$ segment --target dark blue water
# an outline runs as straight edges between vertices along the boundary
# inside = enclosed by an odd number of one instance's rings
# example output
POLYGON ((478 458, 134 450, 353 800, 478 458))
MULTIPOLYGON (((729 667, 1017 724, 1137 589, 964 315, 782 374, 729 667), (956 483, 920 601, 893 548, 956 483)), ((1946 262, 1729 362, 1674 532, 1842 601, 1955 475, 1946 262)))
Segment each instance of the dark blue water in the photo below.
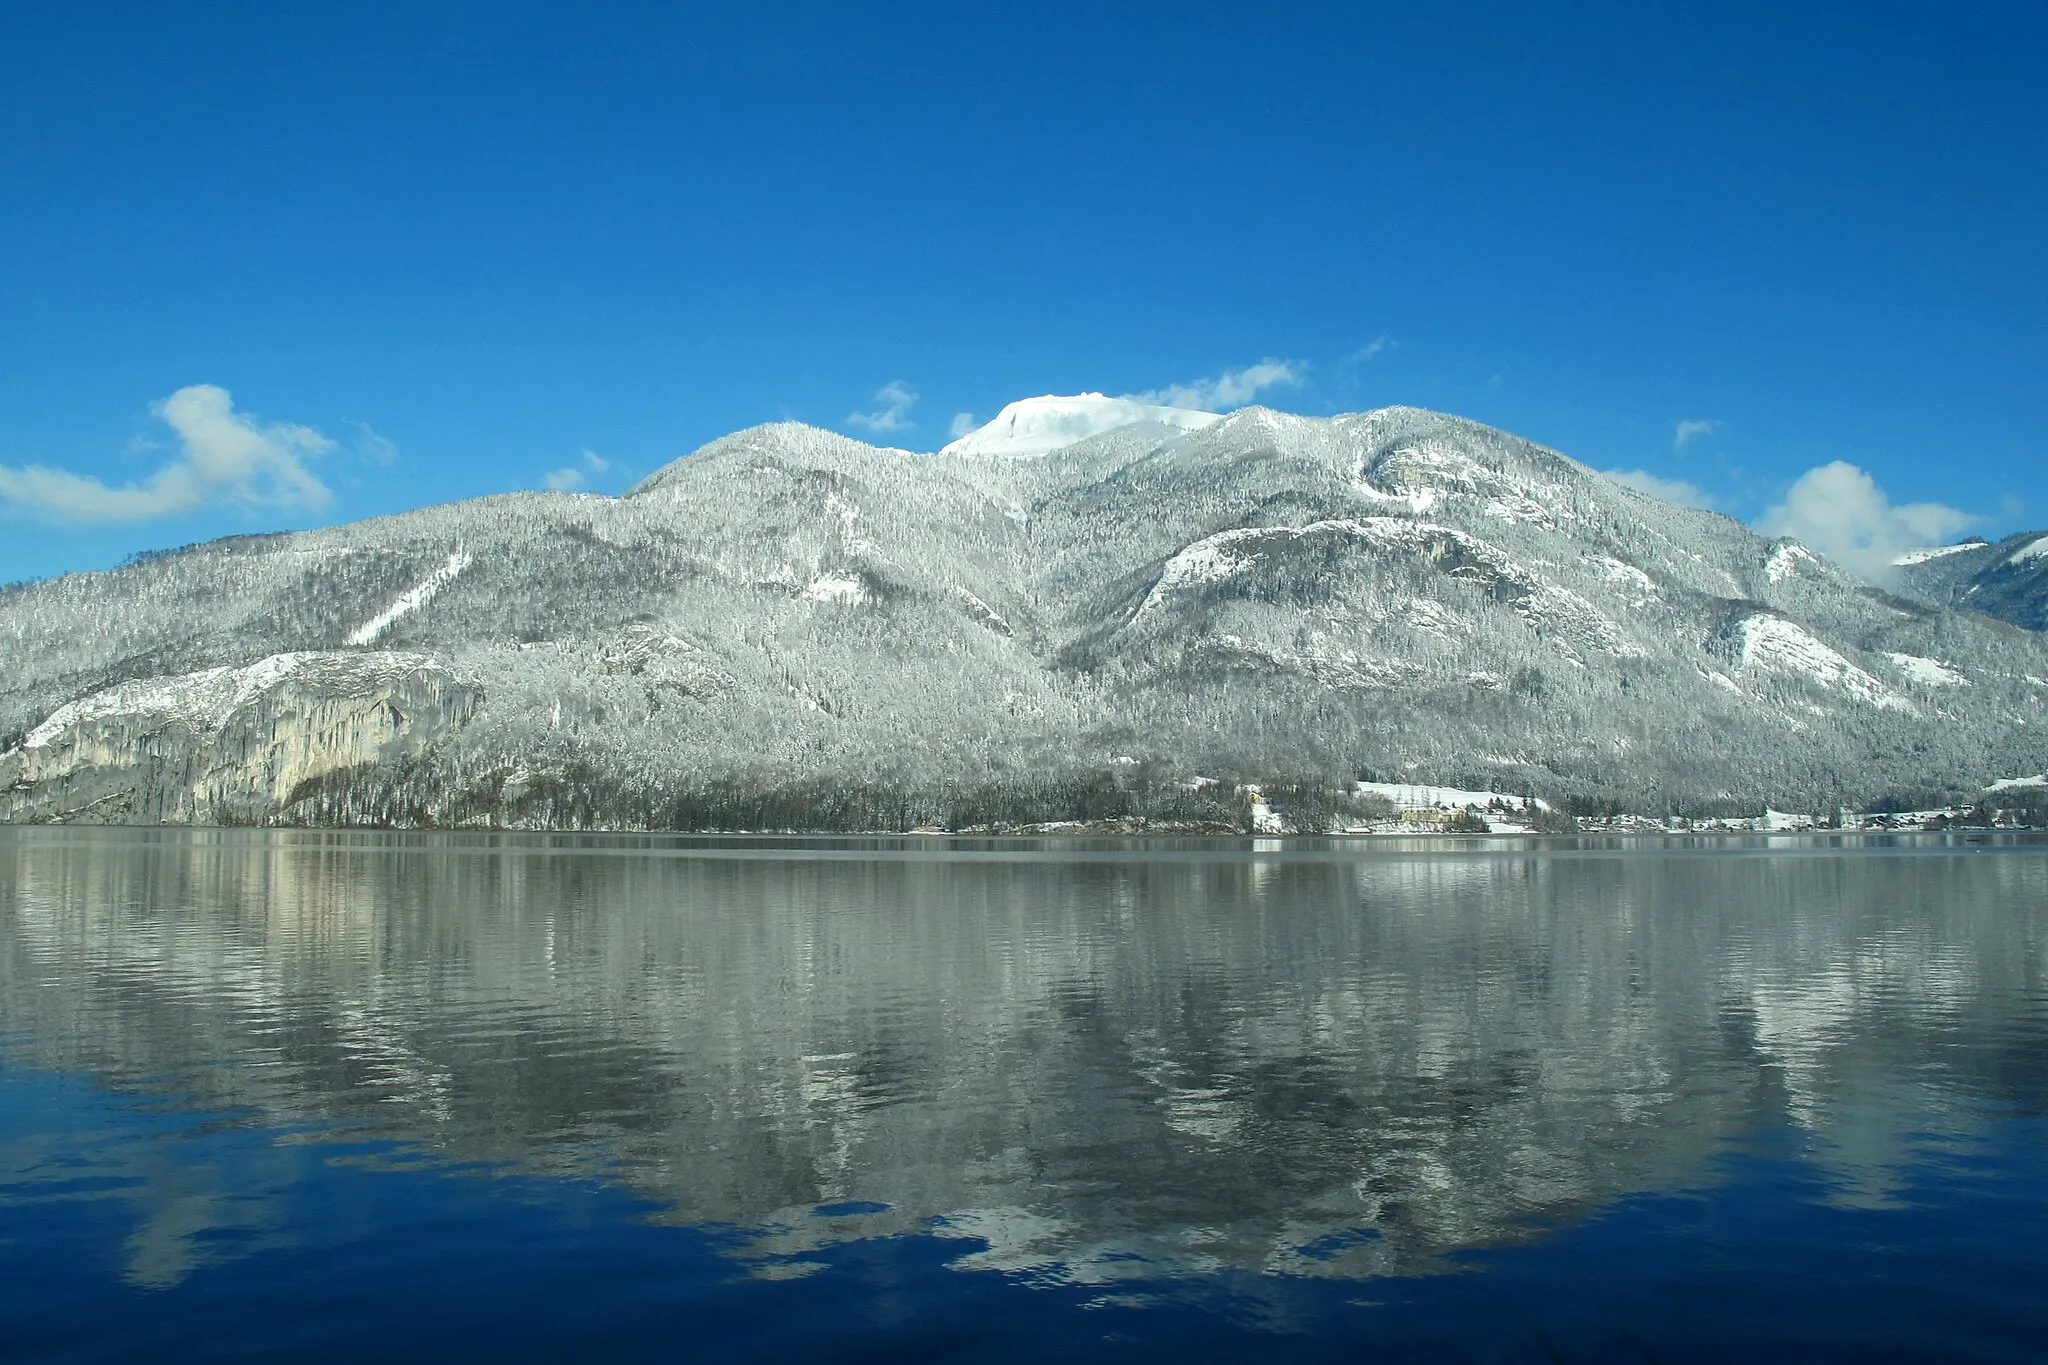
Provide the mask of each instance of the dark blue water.
POLYGON ((778 845, 230 832, 0 831, 0 1359, 819 1359, 2038 1360, 2048 1324, 2048 851, 2017 844, 1440 846, 832 843, 778 845))

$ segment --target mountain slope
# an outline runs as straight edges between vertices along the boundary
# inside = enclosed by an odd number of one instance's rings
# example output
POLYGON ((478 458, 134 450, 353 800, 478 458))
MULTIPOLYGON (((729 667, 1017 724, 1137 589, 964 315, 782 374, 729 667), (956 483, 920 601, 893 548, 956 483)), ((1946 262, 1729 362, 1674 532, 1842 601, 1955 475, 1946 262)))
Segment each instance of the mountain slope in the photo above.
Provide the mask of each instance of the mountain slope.
POLYGON ((1868 589, 1793 541, 1767 542, 1724 516, 1664 504, 1506 432, 1412 408, 1314 420, 1256 408, 1181 427, 1144 416, 1021 459, 887 450, 791 423, 736 432, 661 470, 623 497, 531 493, 485 498, 318 532, 226 540, 0 593, 0 817, 369 820, 570 825, 895 825, 1083 810, 1102 782, 1145 786, 1157 810, 1232 814, 1184 785, 1196 775, 1367 774, 1666 807, 1811 806, 1931 787, 1965 789, 2048 765, 2032 735, 2048 692, 2048 642, 2028 630, 1868 589), (222 723, 158 725, 134 696, 294 655, 364 659, 350 714, 395 716, 321 749, 337 720, 293 688, 252 690, 233 724, 266 737, 218 753, 222 723), (87 708, 120 732, 55 758, 31 740, 64 706, 87 708))
POLYGON ((1932 605, 1956 608, 1995 617, 2032 630, 2048 630, 2048 532, 2034 531, 2014 535, 1996 544, 1975 540, 1905 556, 1897 566, 1903 593, 1932 605))

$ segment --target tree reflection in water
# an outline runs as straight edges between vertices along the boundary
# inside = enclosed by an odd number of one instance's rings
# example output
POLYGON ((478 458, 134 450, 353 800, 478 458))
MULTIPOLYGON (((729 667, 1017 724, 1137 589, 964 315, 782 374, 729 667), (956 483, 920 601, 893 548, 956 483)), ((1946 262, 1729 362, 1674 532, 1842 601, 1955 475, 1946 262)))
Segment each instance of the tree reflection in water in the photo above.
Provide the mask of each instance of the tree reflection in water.
MULTIPOLYGON (((2048 860, 2026 849, 1651 846, 1249 845, 1154 842, 733 841, 240 831, 0 831, 0 1021, 7 1064, 89 1074, 101 1086, 311 1142, 384 1138, 381 1159, 602 1179, 655 1203, 666 1222, 737 1227, 730 1253, 761 1276, 801 1275, 832 1242, 913 1232, 961 1239, 956 1264, 1089 1285, 1217 1269, 1356 1278, 1440 1269, 1445 1253, 1533 1237, 1632 1193, 1679 1190, 1714 1178, 1715 1157, 1759 1130, 1796 1125, 1845 1204, 1883 1207, 1919 1133, 1967 1131, 1988 1104, 2036 1110, 2047 1065, 2048 860)), ((280 1138, 273 1159, 206 1165, 163 1149, 122 1188, 136 1215, 127 1271, 136 1283, 173 1284, 195 1264, 286 1240, 296 1164, 280 1138)), ((31 1145, 11 1152, 12 1184, 48 1160, 31 1145)))

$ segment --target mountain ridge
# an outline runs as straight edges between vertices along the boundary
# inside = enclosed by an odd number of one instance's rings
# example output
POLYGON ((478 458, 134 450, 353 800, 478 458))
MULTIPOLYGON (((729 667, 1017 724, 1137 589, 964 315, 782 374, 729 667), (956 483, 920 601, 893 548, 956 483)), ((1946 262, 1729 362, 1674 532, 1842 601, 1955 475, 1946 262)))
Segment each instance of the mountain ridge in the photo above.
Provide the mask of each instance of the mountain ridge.
POLYGON ((1899 591, 1929 605, 1958 608, 1993 616, 2032 630, 2048 630, 2048 530, 2019 531, 1993 544, 1976 537, 1954 545, 1910 553, 1893 566, 1899 577, 1899 591))
POLYGON ((791 824, 971 824, 1113 806, 1166 818, 1236 820, 1240 814, 1195 778, 1410 779, 1652 809, 1803 808, 1960 792, 2048 766, 2031 732, 2048 689, 2048 639, 1985 616, 1862 584, 1796 541, 1764 539, 1723 515, 1659 502, 1559 453, 1475 422, 1408 407, 1314 419, 1255 406, 1187 427, 1124 423, 1028 458, 908 453, 794 423, 763 424, 718 439, 640 480, 625 496, 520 492, 439 505, 344 527, 208 544, 0 593, 0 635, 11 663, 0 689, 0 818, 236 820, 653 827, 791 824), (212 734, 139 716, 87 744, 68 770, 27 761, 26 735, 60 709, 130 682, 358 649, 423 659, 415 678, 376 673, 351 704, 401 721, 382 737, 335 742, 301 697, 266 692, 248 701, 268 768, 298 773, 290 791, 222 786, 258 758, 215 754, 212 734))

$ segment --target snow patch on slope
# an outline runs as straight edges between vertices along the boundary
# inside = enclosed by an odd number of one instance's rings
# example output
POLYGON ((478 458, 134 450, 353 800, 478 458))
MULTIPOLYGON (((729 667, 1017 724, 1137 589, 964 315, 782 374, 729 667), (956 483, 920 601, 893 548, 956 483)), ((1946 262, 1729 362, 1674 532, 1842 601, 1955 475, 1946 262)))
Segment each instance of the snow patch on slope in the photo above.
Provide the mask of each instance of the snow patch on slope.
POLYGON ((1000 635, 1009 636, 1014 632, 1008 622, 982 599, 964 587, 955 584, 954 591, 967 609, 971 617, 1000 635))
POLYGON ((1640 568, 1608 555, 1600 554, 1585 557, 1587 562, 1599 569, 1606 580, 1632 590, 1639 596, 1645 598, 1660 591, 1658 585, 1650 575, 1640 568))
POLYGON ((1252 564, 1254 558, 1238 549, 1274 534, 1271 528, 1242 528, 1218 533, 1183 549, 1169 560, 1159 578, 1139 609, 1139 616, 1157 607, 1169 596, 1180 589, 1224 580, 1252 564))
POLYGON ((1738 648, 1738 671, 1763 670, 1791 676, 1831 689, 1838 689, 1860 700, 1891 709, 1912 709, 1908 704, 1891 693, 1875 676, 1860 668, 1800 626, 1781 617, 1759 614, 1743 618, 1733 629, 1738 648))
POLYGON ((1891 562, 1895 567, 1904 567, 1917 565, 1965 551, 1986 548, 1982 541, 1970 541, 1953 545, 1912 550, 1900 555, 1891 562))
POLYGON ((2011 555, 2009 561, 2015 563, 2044 557, 2048 557, 2048 535, 2034 540, 2011 555))
POLYGON ((1377 501, 1403 504, 1417 517, 1425 514, 1435 507, 1440 498, 1434 488, 1422 488, 1408 492, 1394 493, 1380 488, 1369 480, 1364 472, 1353 475, 1352 484, 1363 495, 1377 501))
POLYGON ((1523 483, 1461 451, 1441 448, 1426 442, 1397 446, 1370 458, 1362 458, 1352 480, 1374 496, 1388 496, 1370 484, 1375 478, 1401 495, 1418 501, 1418 513, 1446 497, 1470 497, 1483 500, 1484 514, 1511 523, 1527 523, 1555 531, 1559 520, 1574 520, 1577 516, 1564 489, 1552 483, 1523 483))
POLYGON ((425 579, 402 595, 383 611, 348 636, 347 644, 364 647, 374 642, 399 620, 422 607, 473 563, 470 553, 458 549, 450 554, 445 562, 425 579))
POLYGON ((845 605, 859 605, 869 601, 870 595, 866 583, 858 576, 840 573, 818 575, 798 595, 804 601, 845 605))
POLYGON ((143 717, 208 733, 218 732, 238 710, 265 694, 290 677, 309 669, 321 669, 324 675, 341 669, 349 675, 391 674, 438 667, 427 656, 384 652, 366 655, 340 655, 324 652, 298 652, 273 655, 243 667, 217 667, 188 674, 123 682, 60 706, 23 738, 22 749, 35 750, 59 744, 82 723, 116 717, 143 717))
POLYGON ((121 715, 144 715, 214 731, 235 707, 285 677, 297 667, 300 655, 274 655, 244 669, 220 667, 185 675, 128 681, 73 701, 57 709, 24 737, 23 748, 38 749, 51 746, 81 722, 121 715))
POLYGON ((1375 471, 1388 485, 1406 492, 1427 488, 1470 495, 1520 495, 1521 490, 1493 470, 1461 452, 1422 446, 1402 446, 1384 454, 1375 463, 1375 471))
POLYGON ((1004 407, 994 420, 943 447, 940 454, 954 456, 1024 458, 1037 457, 1111 430, 1143 422, 1153 422, 1183 430, 1201 429, 1223 419, 1219 414, 1155 405, 1090 392, 1071 396, 1048 395, 1015 401, 1004 407))
POLYGON ((1818 555, 1797 542, 1788 540, 1780 544, 1772 553, 1766 563, 1766 573, 1771 583, 1779 582, 1797 572, 1803 564, 1818 564, 1820 560, 1818 555))
POLYGON ((1446 575, 1483 584, 1532 625, 1559 628, 1563 635, 1620 657, 1640 657, 1641 651, 1622 637, 1617 628, 1578 594, 1550 583, 1515 562, 1496 546, 1449 526, 1396 517, 1321 520, 1298 528, 1285 526, 1234 528, 1203 538, 1172 556, 1132 619, 1141 618, 1183 589, 1226 580, 1254 567, 1265 548, 1314 537, 1348 537, 1380 549, 1415 554, 1446 575))
POLYGON ((1555 529, 1555 522, 1548 509, 1528 496, 1497 497, 1486 504, 1487 514, 1510 523, 1528 522, 1550 529, 1555 529))
POLYGON ((1351 690, 1366 690, 1401 686, 1420 674, 1415 666, 1403 660, 1364 656, 1334 643, 1326 636, 1318 635, 1307 649, 1291 649, 1247 639, 1235 634, 1223 634, 1208 642, 1207 647, 1234 664, 1251 664, 1267 666, 1307 677, 1326 687, 1351 690))
POLYGON ((1953 665, 1939 660, 1901 653, 1891 652, 1886 655, 1900 671, 1913 682, 1925 686, 1968 686, 1969 682, 1962 672, 1953 665))
POLYGON ((1411 628, 1448 640, 1456 634, 1466 632, 1470 627, 1441 604, 1426 598, 1418 598, 1411 602, 1402 618, 1411 628))

